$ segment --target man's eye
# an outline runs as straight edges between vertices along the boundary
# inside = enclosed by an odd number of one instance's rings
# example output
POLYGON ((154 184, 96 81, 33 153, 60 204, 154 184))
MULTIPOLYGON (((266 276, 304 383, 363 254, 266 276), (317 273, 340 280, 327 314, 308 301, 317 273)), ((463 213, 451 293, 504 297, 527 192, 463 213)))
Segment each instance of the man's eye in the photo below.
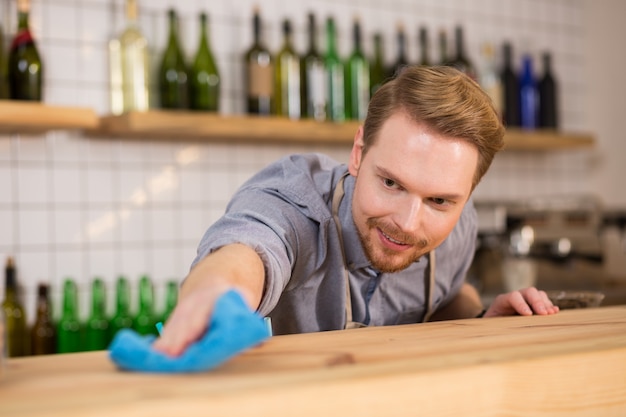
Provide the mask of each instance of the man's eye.
POLYGON ((396 186, 396 182, 390 179, 386 178, 384 180, 383 178, 384 185, 389 188, 392 188, 396 186))
POLYGON ((442 198, 432 198, 433 203, 435 203, 437 205, 443 205, 447 203, 447 200, 446 200, 442 198))

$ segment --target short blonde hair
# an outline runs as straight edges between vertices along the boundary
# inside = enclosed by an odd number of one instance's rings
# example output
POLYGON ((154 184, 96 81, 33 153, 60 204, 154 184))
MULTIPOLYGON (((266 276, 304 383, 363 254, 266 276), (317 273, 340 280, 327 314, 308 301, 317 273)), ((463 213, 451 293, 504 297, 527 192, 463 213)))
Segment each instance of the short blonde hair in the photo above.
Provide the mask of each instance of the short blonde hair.
POLYGON ((406 67, 394 78, 378 89, 371 99, 363 129, 364 153, 373 145, 384 122, 398 111, 403 111, 417 122, 423 123, 443 135, 465 140, 477 148, 479 155, 478 163, 472 183, 473 190, 489 168, 496 153, 504 147, 504 127, 489 97, 477 83, 461 72, 451 67, 438 66, 428 67, 414 65, 406 67))

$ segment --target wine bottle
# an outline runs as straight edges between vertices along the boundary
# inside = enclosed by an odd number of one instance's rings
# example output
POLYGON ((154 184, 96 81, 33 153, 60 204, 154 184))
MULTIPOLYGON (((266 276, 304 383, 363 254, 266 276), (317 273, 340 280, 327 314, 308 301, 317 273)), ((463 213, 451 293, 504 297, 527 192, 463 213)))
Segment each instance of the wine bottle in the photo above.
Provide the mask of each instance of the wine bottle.
POLYGON ((326 120, 326 109, 327 105, 326 94, 327 90, 326 85, 324 62, 322 57, 318 51, 317 42, 317 29, 315 17, 312 13, 308 15, 308 36, 309 44, 307 53, 302 56, 300 64, 301 80, 301 114, 303 117, 310 118, 320 121, 326 120))
POLYGON ((178 283, 174 281, 168 281, 166 285, 166 289, 164 309, 161 320, 164 324, 165 323, 173 311, 177 303, 178 297, 178 283))
POLYGON ((206 13, 201 13, 200 17, 201 33, 199 46, 191 69, 191 108, 195 110, 202 110, 216 112, 219 110, 220 89, 220 76, 210 44, 207 26, 208 26, 208 18, 206 13))
POLYGON ((109 41, 110 106, 112 114, 118 114, 131 111, 147 111, 150 107, 150 62, 147 42, 140 29, 137 19, 137 0, 126 0, 126 27, 119 36, 109 41))
POLYGON ((445 30, 441 29, 439 32, 438 40, 439 46, 439 65, 449 65, 450 59, 448 53, 448 47, 447 34, 445 30))
POLYGON ((52 310, 49 297, 49 286, 46 284, 38 284, 38 291, 36 309, 36 319, 31 329, 31 354, 36 355, 51 354, 56 352, 56 329, 52 320, 52 310))
POLYGON ((19 298, 14 259, 10 256, 7 260, 5 268, 5 295, 2 306, 6 323, 7 353, 8 357, 16 357, 28 355, 28 350, 27 345, 28 341, 25 311, 19 298))
POLYGON ((128 281, 125 277, 121 276, 117 278, 116 287, 116 309, 115 314, 111 321, 111 337, 115 336, 118 331, 125 328, 133 328, 133 318, 130 312, 130 290, 128 281))
POLYGON ((463 29, 460 25, 455 28, 455 41, 456 53, 454 59, 450 62, 450 66, 456 68, 467 75, 471 78, 475 80, 477 79, 477 76, 475 68, 473 64, 466 54, 465 51, 465 45, 463 29))
POLYGON ((374 51, 373 58, 370 67, 370 97, 382 86, 386 79, 386 75, 383 48, 383 41, 382 36, 379 32, 373 35, 374 51))
POLYGON ((10 98, 16 100, 42 101, 43 89, 43 65, 37 48, 29 28, 29 22, 30 0, 18 0, 18 29, 10 48, 8 70, 9 78, 10 98))
POLYGON ((522 128, 531 130, 537 128, 538 118, 538 101, 537 86, 532 64, 532 57, 527 54, 522 57, 522 69, 520 79, 520 123, 522 128))
POLYGON ((394 62, 391 66, 388 72, 388 77, 393 78, 397 76, 402 70, 405 66, 410 65, 406 56, 406 38, 404 26, 400 22, 397 27, 396 37, 397 49, 397 53, 396 58, 394 62))
POLYGON ((328 106, 328 119, 332 121, 339 122, 344 121, 346 117, 345 110, 344 68, 342 61, 338 55, 335 23, 333 18, 329 17, 326 22, 326 33, 327 49, 324 58, 326 71, 328 106))
POLYGON ((169 8, 168 12, 169 24, 169 35, 167 45, 162 57, 159 69, 159 87, 161 107, 167 109, 185 109, 189 108, 189 71, 186 64, 178 36, 178 17, 175 10, 169 8))
POLYGON ((369 77, 369 64, 363 53, 361 43, 361 30, 359 21, 355 20, 353 27, 353 51, 347 61, 345 68, 346 106, 345 110, 347 118, 355 120, 364 120, 367 113, 370 86, 369 77))
POLYGON ((253 16, 253 32, 254 40, 252 45, 246 52, 244 56, 246 98, 247 106, 247 112, 252 114, 269 115, 272 113, 274 90, 273 76, 274 72, 273 65, 273 57, 263 43, 261 35, 261 22, 259 10, 255 8, 253 16))
POLYGON ((85 351, 105 350, 109 343, 109 322, 106 316, 106 309, 105 286, 101 278, 95 278, 92 283, 92 306, 91 313, 87 321, 85 332, 85 351))
POLYGON ((488 94, 492 101, 495 110, 501 117, 502 113, 502 102, 503 96, 501 79, 496 66, 495 59, 495 55, 493 45, 489 43, 485 43, 481 48, 482 56, 481 68, 480 68, 478 81, 483 90, 488 94))
POLYGON ((520 96, 519 78, 513 66, 513 58, 512 45, 508 42, 503 43, 503 62, 500 75, 503 96, 502 103, 503 107, 502 111, 504 124, 509 127, 515 127, 520 126, 520 96))
POLYGON ((294 49, 292 42, 292 29, 290 20, 283 20, 283 45, 276 58, 275 69, 275 114, 279 116, 286 116, 292 119, 300 119, 300 114, 301 103, 300 96, 300 59, 294 49))
POLYGON ((432 64, 430 58, 430 45, 428 36, 428 32, 426 27, 420 27, 419 32, 420 57, 419 64, 423 66, 429 66, 432 64))
POLYGON ((64 282, 63 293, 63 309, 61 317, 57 325, 57 353, 64 353, 77 352, 81 350, 81 325, 78 318, 78 300, 77 287, 75 283, 72 279, 67 278, 64 282))
POLYGON ((154 312, 154 292, 152 283, 148 276, 141 276, 139 284, 139 309, 134 321, 134 330, 143 335, 159 335, 155 326, 157 321, 154 312))
POLYGON ((550 53, 547 52, 542 55, 543 65, 543 74, 538 83, 539 107, 539 127, 545 128, 556 129, 558 128, 558 95, 557 83, 552 71, 552 62, 550 53))
POLYGON ((7 55, 5 45, 4 31, 3 30, 2 25, 0 25, 0 99, 9 99, 9 92, 7 68, 7 55))

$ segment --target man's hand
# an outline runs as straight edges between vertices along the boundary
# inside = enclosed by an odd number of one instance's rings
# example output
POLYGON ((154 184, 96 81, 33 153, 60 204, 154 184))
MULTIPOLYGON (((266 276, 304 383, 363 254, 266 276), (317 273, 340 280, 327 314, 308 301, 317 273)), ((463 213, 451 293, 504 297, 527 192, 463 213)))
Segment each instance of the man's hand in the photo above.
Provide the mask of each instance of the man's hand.
POLYGON ((489 317, 517 315, 529 316, 534 314, 541 315, 547 315, 556 314, 560 309, 553 304, 544 291, 540 291, 533 287, 498 295, 495 299, 483 317, 489 317))

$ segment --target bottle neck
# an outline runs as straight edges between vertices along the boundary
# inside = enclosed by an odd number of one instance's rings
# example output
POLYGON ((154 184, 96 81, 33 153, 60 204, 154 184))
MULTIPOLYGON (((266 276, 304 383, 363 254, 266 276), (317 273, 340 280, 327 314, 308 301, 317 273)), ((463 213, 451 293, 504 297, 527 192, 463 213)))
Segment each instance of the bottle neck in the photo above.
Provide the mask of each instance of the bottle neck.
POLYGON ((176 15, 174 11, 170 11, 169 14, 169 24, 170 28, 169 35, 169 39, 170 43, 174 43, 177 42, 178 22, 177 16, 176 15))
POLYGON ((360 24, 357 22, 354 23, 353 32, 353 36, 354 52, 360 53, 361 51, 361 35, 360 24))
POLYGON ((317 34, 314 16, 310 15, 309 18, 309 25, 308 29, 309 41, 309 51, 313 53, 316 53, 317 49, 317 40, 316 42, 317 34))
POLYGON ((457 28, 456 31, 456 50, 457 58, 464 58, 464 47, 463 32, 461 28, 457 28))
POLYGON ((258 45, 260 45, 261 41, 261 24, 260 17, 258 13, 255 13, 253 19, 253 31, 254 43, 258 45))
POLYGON ((201 39, 200 41, 202 46, 207 46, 208 48, 208 29, 207 31, 208 22, 207 15, 203 13, 200 15, 201 35, 201 39))
POLYGON ((126 17, 129 22, 136 22, 137 20, 138 13, 137 12, 137 2, 134 0, 127 0, 126 5, 126 17))
POLYGON ((327 25, 327 49, 330 54, 336 54, 336 34, 334 22, 333 20, 328 20, 327 25))
POLYGON ((406 50, 406 41, 404 31, 399 31, 397 35, 398 51, 397 49, 398 59, 400 61, 404 61, 406 60, 405 56, 406 50))

